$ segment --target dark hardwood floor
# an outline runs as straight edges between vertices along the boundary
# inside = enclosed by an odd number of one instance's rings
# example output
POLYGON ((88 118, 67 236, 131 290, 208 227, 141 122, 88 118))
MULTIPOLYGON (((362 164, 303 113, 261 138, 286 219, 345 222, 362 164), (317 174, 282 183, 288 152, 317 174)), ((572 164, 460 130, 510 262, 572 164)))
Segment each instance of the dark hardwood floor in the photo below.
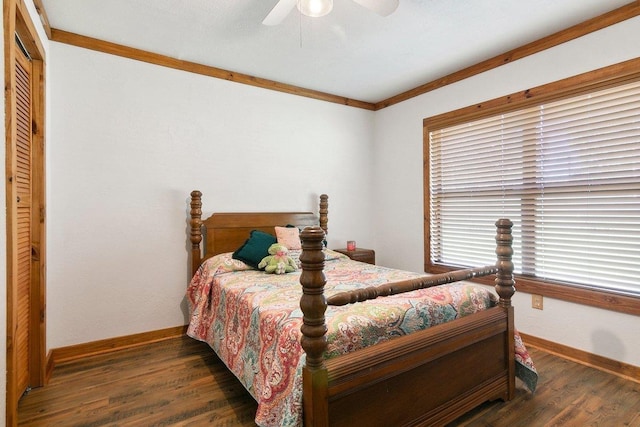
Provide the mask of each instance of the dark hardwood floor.
MULTIPOLYGON (((256 403, 208 347, 187 337, 182 337, 104 355, 94 356, 56 366, 50 382, 46 387, 33 390, 19 402, 19 426, 252 426, 256 403)), ((530 351, 541 377, 536 393, 532 395, 519 384, 515 399, 506 403, 500 401, 484 404, 454 422, 449 426, 613 426, 640 426, 640 384, 560 358, 530 347, 530 351)))

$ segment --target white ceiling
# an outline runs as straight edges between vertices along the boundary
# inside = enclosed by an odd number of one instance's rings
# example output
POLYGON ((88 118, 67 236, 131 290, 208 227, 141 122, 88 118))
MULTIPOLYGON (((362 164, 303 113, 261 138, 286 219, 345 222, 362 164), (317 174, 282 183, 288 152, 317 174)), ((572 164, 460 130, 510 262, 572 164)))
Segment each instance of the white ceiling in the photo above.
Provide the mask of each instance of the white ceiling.
POLYGON ((301 17, 296 8, 279 26, 264 26, 261 22, 278 0, 42 0, 51 27, 181 59, 366 102, 378 102, 449 74, 630 3, 630 0, 401 0, 398 9, 389 17, 381 17, 350 0, 334 0, 334 12, 322 18, 301 17))

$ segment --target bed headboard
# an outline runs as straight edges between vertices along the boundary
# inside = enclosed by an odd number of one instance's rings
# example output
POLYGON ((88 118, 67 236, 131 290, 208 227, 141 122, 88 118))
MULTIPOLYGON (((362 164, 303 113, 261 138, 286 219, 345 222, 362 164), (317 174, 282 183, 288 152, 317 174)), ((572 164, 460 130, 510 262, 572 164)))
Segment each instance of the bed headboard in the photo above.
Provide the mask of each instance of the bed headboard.
POLYGON ((191 277, 203 261, 210 257, 220 253, 232 252, 239 248, 249 236, 250 231, 255 229, 274 234, 274 226, 294 225, 300 227, 319 225, 327 234, 328 214, 328 196, 324 194, 320 196, 319 207, 319 215, 309 212, 254 212, 232 213, 215 213, 203 221, 202 216, 202 195, 201 191, 193 190, 191 194, 190 226, 191 254, 191 277), (205 244, 202 246, 203 234, 203 228, 205 244))

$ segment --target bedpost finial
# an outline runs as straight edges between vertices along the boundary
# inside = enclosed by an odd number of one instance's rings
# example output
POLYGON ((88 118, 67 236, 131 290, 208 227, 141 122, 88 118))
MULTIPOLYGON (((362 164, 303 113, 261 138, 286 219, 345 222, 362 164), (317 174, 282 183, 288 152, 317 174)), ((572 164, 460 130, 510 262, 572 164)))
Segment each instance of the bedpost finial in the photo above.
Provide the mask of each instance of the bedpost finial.
POLYGON ((325 234, 328 234, 328 194, 320 194, 319 217, 319 224, 325 234))
POLYGON ((190 212, 191 240, 192 244, 198 244, 201 242, 202 238, 201 230, 202 202, 201 198, 202 194, 199 190, 195 190, 191 192, 190 212))
POLYGON ((498 270, 495 281, 495 289, 499 296, 499 304, 504 307, 509 307, 511 304, 511 298, 515 292, 515 282, 513 274, 514 268, 512 260, 513 251, 512 244, 513 239, 512 232, 513 223, 508 219, 502 218, 495 222, 496 228, 496 251, 497 259, 496 266, 498 270))
POLYGON ((200 245, 202 240, 202 229, 201 231, 202 223, 201 218, 202 214, 201 207, 202 209, 201 191, 195 190, 190 193, 191 197, 190 208, 190 230, 191 252, 192 262, 191 275, 195 274, 196 271, 202 261, 201 257, 202 257, 200 245))

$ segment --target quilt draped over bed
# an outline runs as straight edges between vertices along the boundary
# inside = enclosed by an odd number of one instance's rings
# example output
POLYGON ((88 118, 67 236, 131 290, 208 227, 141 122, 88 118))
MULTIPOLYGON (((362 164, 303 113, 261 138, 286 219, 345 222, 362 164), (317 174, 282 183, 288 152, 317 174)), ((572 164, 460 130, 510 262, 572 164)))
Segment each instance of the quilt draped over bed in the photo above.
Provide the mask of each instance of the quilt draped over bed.
MULTIPOLYGON (((190 313, 190 322, 187 333, 191 337, 208 343, 226 365, 236 376, 259 404, 255 420, 259 426, 297 426, 302 424, 302 368, 304 364, 304 352, 300 344, 302 315, 299 304, 302 291, 299 272, 282 275, 274 275, 255 270, 227 254, 221 254, 209 259, 198 269, 187 290, 190 313)), ((325 314, 328 329, 326 358, 337 356, 384 341, 477 312, 496 305, 497 297, 485 287, 462 282, 429 288, 339 307, 329 306, 325 314)), ((324 271, 327 281, 324 292, 327 297, 343 291, 423 276, 419 274, 351 261, 345 256, 328 250, 324 271)), ((533 392, 537 379, 535 368, 521 340, 516 335, 516 373, 533 392)))

